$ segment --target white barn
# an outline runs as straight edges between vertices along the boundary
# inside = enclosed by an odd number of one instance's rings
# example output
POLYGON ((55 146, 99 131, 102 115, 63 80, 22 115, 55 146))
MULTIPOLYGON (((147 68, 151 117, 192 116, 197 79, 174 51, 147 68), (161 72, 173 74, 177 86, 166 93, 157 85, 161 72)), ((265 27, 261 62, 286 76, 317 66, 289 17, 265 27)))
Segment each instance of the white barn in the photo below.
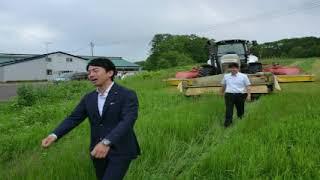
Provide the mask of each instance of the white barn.
POLYGON ((50 80, 58 76, 63 73, 72 72, 86 72, 86 66, 88 62, 87 60, 81 57, 62 52, 56 52, 52 53, 41 55, 10 61, 4 62, 0 64, 0 82, 25 81, 43 81, 50 80))
MULTIPOLYGON (((104 56, 78 56, 59 51, 51 53, 42 55, 30 54, 0 54, 0 82, 32 81, 44 81, 51 80, 60 75, 64 73, 75 72, 86 72, 86 68, 87 64, 91 59, 98 58, 104 56)), ((121 57, 107 57, 114 63, 118 71, 123 72, 129 73, 133 73, 137 72, 141 70, 140 66, 126 60, 121 57)))

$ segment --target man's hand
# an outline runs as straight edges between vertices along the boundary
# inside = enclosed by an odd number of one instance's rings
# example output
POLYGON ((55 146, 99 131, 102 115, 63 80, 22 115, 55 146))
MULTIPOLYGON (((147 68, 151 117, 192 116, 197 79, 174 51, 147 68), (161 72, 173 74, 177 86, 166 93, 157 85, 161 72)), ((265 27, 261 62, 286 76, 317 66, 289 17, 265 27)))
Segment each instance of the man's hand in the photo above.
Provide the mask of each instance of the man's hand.
POLYGON ((250 102, 252 100, 251 97, 251 90, 250 86, 247 86, 246 88, 247 96, 246 101, 250 102))
POLYGON ((250 102, 251 100, 251 94, 248 94, 246 100, 250 102))
POLYGON ((220 90, 219 94, 222 96, 224 96, 226 87, 224 84, 220 90))
POLYGON ((224 96, 225 92, 223 91, 221 91, 220 90, 219 95, 224 96))
POLYGON ((55 136, 49 135, 49 136, 42 140, 42 144, 41 144, 43 148, 48 148, 57 138, 55 136))
POLYGON ((91 155, 96 158, 98 159, 105 158, 107 155, 110 149, 110 146, 105 145, 101 143, 98 143, 91 152, 91 155))

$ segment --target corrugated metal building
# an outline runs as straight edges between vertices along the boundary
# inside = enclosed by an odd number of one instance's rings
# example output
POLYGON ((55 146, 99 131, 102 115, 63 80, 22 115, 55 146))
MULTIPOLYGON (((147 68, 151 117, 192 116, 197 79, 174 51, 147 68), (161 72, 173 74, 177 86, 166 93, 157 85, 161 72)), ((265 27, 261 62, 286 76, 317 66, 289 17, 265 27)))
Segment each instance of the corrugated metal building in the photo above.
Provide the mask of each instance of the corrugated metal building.
MULTIPOLYGON (((102 56, 78 56, 70 54, 63 52, 54 52, 47 54, 40 55, 30 54, 0 54, 0 82, 21 81, 42 81, 51 80, 60 75, 64 73, 75 72, 86 72, 86 66, 89 60, 100 57, 102 56)), ((133 72, 140 71, 140 66, 125 60, 120 57, 107 57, 112 60, 119 72, 120 71, 133 72)))
MULTIPOLYGON (((142 68, 138 65, 134 63, 130 62, 126 60, 121 57, 106 57, 108 58, 114 63, 118 71, 140 71, 141 69, 142 68)), ((103 56, 80 56, 88 60, 92 60, 92 59, 101 57, 103 56)))

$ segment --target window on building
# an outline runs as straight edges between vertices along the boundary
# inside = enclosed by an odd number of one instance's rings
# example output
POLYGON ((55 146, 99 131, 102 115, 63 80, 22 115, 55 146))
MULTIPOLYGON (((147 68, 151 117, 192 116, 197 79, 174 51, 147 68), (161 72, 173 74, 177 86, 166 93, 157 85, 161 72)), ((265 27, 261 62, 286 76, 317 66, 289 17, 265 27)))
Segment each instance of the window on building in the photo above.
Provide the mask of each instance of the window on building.
POLYGON ((66 62, 72 62, 73 59, 71 58, 66 58, 66 62))
POLYGON ((53 74, 51 69, 47 69, 47 75, 52 75, 53 74))
POLYGON ((46 57, 46 62, 51 62, 53 60, 49 57, 46 57))
POLYGON ((74 71, 66 70, 64 71, 59 71, 59 75, 60 74, 70 73, 74 71))

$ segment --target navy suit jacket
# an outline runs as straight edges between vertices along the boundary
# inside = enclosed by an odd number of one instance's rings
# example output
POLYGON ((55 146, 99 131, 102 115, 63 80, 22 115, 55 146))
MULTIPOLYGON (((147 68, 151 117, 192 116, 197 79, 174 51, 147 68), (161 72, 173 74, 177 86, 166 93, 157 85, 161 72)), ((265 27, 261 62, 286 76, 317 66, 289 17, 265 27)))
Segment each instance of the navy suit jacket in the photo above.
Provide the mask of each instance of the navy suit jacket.
POLYGON ((118 157, 135 158, 140 154, 140 150, 136 136, 133 129, 136 120, 138 116, 138 100, 135 92, 118 85, 114 83, 107 96, 104 106, 102 116, 100 116, 98 109, 98 92, 94 91, 85 95, 70 116, 65 119, 53 132, 59 138, 66 134, 88 117, 89 119, 91 131, 91 135, 90 152, 104 137, 112 142, 108 157, 118 157))

